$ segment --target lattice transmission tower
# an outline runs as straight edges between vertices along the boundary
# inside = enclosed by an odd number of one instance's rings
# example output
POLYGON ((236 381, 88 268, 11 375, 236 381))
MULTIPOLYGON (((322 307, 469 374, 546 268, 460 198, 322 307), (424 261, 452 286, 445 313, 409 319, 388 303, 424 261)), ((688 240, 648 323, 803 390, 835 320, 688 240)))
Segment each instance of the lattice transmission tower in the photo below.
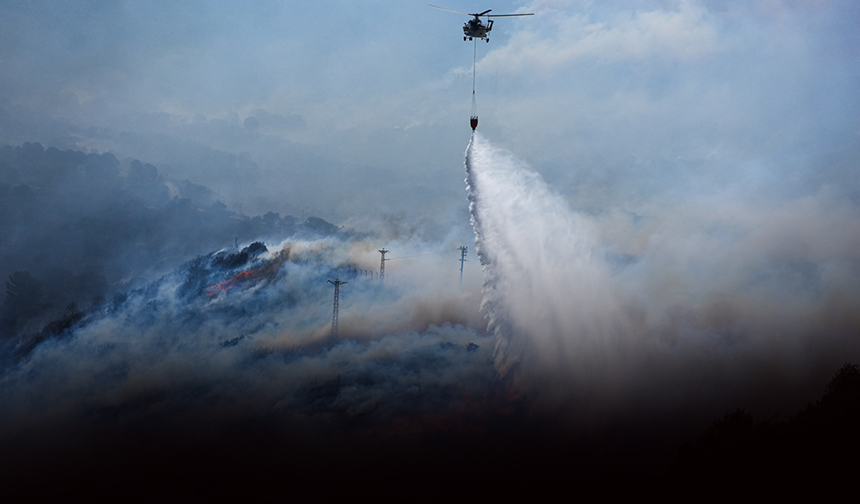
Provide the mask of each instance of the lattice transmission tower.
POLYGON ((341 285, 348 283, 344 281, 343 282, 338 279, 334 281, 329 280, 326 282, 333 284, 335 287, 334 294, 333 311, 331 329, 331 339, 336 339, 338 331, 338 323, 339 301, 339 289, 341 285))
POLYGON ((384 279, 385 271, 385 262, 391 259, 386 259, 384 255, 390 251, 384 249, 384 248, 378 251, 381 253, 380 271, 379 276, 380 283, 383 283, 384 279))
POLYGON ((468 261, 465 259, 467 252, 468 247, 464 246, 460 246, 459 249, 461 253, 460 263, 461 261, 460 270, 460 285, 462 286, 463 271, 464 267, 464 262, 468 261))

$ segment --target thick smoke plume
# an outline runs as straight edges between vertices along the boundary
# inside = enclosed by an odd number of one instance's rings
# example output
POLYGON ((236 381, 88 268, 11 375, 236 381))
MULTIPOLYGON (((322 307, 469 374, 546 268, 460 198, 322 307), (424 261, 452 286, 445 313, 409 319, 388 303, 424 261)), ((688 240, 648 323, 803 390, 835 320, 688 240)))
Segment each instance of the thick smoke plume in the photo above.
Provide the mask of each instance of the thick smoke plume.
MULTIPOLYGON (((712 417, 740 405, 760 412, 790 412, 816 397, 828 374, 842 363, 860 357, 860 298, 857 255, 824 255, 813 249, 804 254, 792 247, 803 245, 801 236, 781 236, 785 244, 764 243, 769 235, 779 235, 781 229, 770 222, 767 214, 755 216, 763 227, 748 234, 738 234, 738 222, 712 221, 706 234, 665 222, 636 253, 618 253, 621 243, 612 241, 606 229, 625 226, 630 236, 643 232, 613 215, 586 215, 551 190, 537 173, 475 133, 468 148, 465 162, 472 220, 484 275, 483 301, 496 342, 494 357, 496 371, 533 397, 539 411, 566 411, 575 422, 623 418, 631 413, 639 420, 682 410, 712 417)), ((842 251, 840 234, 832 232, 830 250, 842 251)), ((833 213, 819 212, 804 219, 828 219, 833 213)))

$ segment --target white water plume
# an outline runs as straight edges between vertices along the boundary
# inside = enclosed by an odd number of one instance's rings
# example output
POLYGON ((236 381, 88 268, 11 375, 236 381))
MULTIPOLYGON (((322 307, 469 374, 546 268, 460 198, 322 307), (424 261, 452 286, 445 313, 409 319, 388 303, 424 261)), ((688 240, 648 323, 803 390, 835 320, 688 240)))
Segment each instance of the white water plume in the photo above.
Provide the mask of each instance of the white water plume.
MULTIPOLYGON (((467 152, 466 167, 471 216, 476 238, 476 247, 484 273, 484 307, 487 311, 491 330, 497 335, 495 362, 498 372, 504 376, 510 372, 524 359, 540 356, 544 366, 558 367, 567 365, 565 356, 578 353, 586 344, 592 351, 603 349, 611 338, 605 329, 612 327, 613 301, 606 287, 606 266, 594 257, 594 245, 590 223, 570 209, 568 203, 550 190, 538 174, 530 170, 511 155, 493 147, 476 132, 467 152)), ((588 368, 598 363, 590 360, 580 363, 588 368)), ((609 359, 609 354, 601 351, 600 359, 609 359)), ((526 364, 519 372, 528 372, 526 364)))

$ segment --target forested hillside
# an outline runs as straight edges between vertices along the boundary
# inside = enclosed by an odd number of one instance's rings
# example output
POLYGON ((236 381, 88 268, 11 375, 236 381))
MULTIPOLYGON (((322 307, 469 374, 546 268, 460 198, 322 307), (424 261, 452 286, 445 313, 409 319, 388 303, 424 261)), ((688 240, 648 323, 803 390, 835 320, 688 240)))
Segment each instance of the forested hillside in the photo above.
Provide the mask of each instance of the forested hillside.
POLYGON ((311 217, 301 224, 292 216, 281 216, 274 212, 252 217, 228 209, 213 191, 187 180, 167 180, 153 165, 136 160, 119 160, 111 153, 98 154, 44 147, 38 143, 26 143, 21 146, 0 147, 0 276, 6 283, 0 311, 0 334, 7 338, 28 331, 39 331, 47 323, 63 318, 100 300, 143 284, 197 255, 244 242, 262 239, 278 240, 297 232, 326 234, 337 233, 337 228, 321 219, 311 217))

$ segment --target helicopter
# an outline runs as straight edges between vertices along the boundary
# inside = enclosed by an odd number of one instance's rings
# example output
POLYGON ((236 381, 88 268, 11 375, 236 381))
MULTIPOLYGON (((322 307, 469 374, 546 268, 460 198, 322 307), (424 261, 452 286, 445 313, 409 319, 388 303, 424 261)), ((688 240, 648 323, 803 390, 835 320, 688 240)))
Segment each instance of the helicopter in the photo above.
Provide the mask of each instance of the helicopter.
POLYGON ((484 39, 488 44, 489 40, 488 34, 492 29, 494 21, 488 18, 497 17, 504 17, 527 16, 534 15, 534 13, 504 14, 488 14, 493 11, 490 9, 480 13, 470 13, 452 10, 434 5, 428 4, 432 7, 442 10, 474 17, 474 18, 466 22, 463 27, 464 36, 462 40, 484 39), (486 25, 480 20, 482 16, 487 18, 486 25))

